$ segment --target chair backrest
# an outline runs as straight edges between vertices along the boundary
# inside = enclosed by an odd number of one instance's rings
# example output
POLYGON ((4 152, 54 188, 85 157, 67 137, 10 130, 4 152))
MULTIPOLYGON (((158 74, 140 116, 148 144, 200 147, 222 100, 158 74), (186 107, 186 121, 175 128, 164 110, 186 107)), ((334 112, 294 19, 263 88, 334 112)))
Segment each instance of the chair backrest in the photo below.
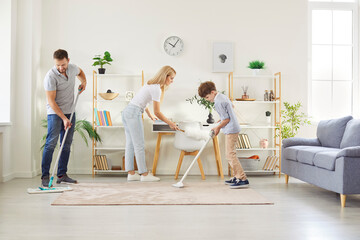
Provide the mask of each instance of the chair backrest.
MULTIPOLYGON (((174 146, 176 148, 180 150, 183 150, 187 152, 192 152, 200 149, 205 142, 205 140, 197 140, 193 138, 186 136, 186 134, 180 131, 176 131, 175 135, 174 146)), ((191 128, 195 129, 197 128, 201 130, 202 126, 200 122, 180 122, 178 126, 181 129, 191 128)))

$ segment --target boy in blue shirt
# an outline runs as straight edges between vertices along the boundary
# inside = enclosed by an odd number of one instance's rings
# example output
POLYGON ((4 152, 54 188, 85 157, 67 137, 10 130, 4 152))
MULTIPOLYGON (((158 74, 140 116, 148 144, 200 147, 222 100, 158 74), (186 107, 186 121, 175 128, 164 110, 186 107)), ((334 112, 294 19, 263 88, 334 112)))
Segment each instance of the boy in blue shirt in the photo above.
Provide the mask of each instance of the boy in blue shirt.
POLYGON ((235 115, 232 104, 228 97, 221 93, 217 92, 215 84, 211 80, 203 83, 199 86, 198 91, 199 96, 211 102, 214 102, 214 107, 220 116, 221 121, 219 125, 211 130, 215 131, 215 136, 219 134, 221 128, 225 135, 226 147, 226 157, 233 171, 234 177, 224 182, 229 185, 233 189, 248 187, 249 186, 249 182, 243 169, 236 155, 236 143, 238 139, 238 135, 240 131, 240 126, 235 115))

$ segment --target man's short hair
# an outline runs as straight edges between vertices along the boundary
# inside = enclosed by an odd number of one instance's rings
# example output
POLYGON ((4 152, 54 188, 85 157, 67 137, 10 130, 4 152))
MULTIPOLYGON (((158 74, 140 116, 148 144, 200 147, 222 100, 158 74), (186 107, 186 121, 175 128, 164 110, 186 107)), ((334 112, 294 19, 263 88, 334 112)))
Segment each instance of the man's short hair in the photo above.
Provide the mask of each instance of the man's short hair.
POLYGON ((201 84, 198 89, 198 93, 200 97, 204 98, 205 97, 209 94, 212 92, 210 91, 216 91, 216 87, 214 83, 210 81, 205 82, 201 83, 201 84))
POLYGON ((53 55, 53 58, 56 59, 61 60, 65 58, 68 59, 68 55, 67 51, 62 49, 59 49, 55 51, 53 55))

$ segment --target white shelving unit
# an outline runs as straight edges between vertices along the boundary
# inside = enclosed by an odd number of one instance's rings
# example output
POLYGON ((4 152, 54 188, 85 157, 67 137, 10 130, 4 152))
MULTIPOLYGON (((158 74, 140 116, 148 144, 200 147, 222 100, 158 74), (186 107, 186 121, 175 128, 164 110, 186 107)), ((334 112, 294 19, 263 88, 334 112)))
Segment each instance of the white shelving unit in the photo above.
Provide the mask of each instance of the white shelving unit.
POLYGON ((239 119, 241 129, 241 133, 245 133, 251 135, 252 139, 256 139, 260 140, 265 135, 273 139, 271 142, 268 138, 270 146, 261 149, 255 141, 251 141, 253 147, 249 149, 236 149, 238 154, 242 155, 243 157, 249 153, 254 154, 257 152, 263 156, 267 155, 267 152, 271 152, 279 158, 278 165, 278 169, 270 170, 259 169, 246 171, 249 174, 272 174, 279 173, 280 177, 281 155, 281 138, 280 140, 281 130, 277 126, 281 126, 281 73, 276 73, 273 75, 235 75, 231 72, 228 76, 228 80, 229 98, 233 103, 236 112, 240 112, 245 109, 247 112, 242 114, 250 115, 248 109, 251 113, 255 113, 255 116, 261 116, 260 113, 257 115, 256 111, 266 109, 271 110, 273 122, 271 125, 265 125, 256 121, 252 122, 245 121, 247 124, 241 124, 241 119, 239 119), (274 101, 263 101, 263 94, 260 100, 259 96, 255 101, 238 101, 235 99, 240 99, 241 95, 237 98, 234 97, 234 89, 238 92, 241 92, 240 88, 234 88, 234 78, 235 80, 241 83, 258 81, 252 87, 259 89, 263 92, 267 89, 263 86, 271 85, 271 89, 274 91, 275 99, 274 101), (272 134, 268 134, 270 130, 272 134), (269 80, 274 82, 269 82, 269 80), (278 135, 278 137, 274 136, 278 135))
MULTIPOLYGON (((110 106, 116 104, 126 104, 127 102, 123 96, 119 96, 112 100, 107 100, 101 99, 98 93, 99 86, 99 82, 108 84, 106 86, 114 86, 116 82, 113 81, 127 81, 130 79, 141 79, 141 87, 144 83, 144 73, 138 74, 99 74, 95 71, 93 71, 93 101, 92 110, 93 116, 92 121, 94 130, 101 131, 101 137, 103 140, 110 136, 108 135, 113 133, 115 131, 119 131, 125 127, 117 122, 112 126, 98 126, 96 123, 94 109, 99 107, 110 106)), ((113 152, 124 152, 126 147, 118 146, 98 146, 96 142, 93 139, 92 150, 92 173, 93 177, 99 173, 125 173, 125 170, 103 170, 95 169, 95 155, 106 155, 113 152)), ((119 109, 117 106, 116 110, 119 114, 123 108, 119 109)), ((111 117, 114 124, 113 114, 112 113, 111 117)), ((115 109, 111 112, 114 113, 115 109)), ((137 89, 131 89, 134 91, 137 89)))

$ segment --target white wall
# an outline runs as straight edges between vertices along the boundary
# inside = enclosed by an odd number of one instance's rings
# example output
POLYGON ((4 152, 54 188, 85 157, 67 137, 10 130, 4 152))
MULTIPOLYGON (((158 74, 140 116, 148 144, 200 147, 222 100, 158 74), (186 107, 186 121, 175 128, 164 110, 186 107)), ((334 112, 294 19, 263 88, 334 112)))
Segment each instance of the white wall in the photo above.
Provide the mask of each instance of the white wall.
MULTIPOLYGON (((42 12, 42 37, 41 60, 42 77, 52 66, 52 52, 60 47, 68 50, 72 62, 80 66, 88 75, 88 88, 86 93, 81 97, 77 113, 79 118, 91 119, 92 67, 92 57, 107 50, 111 52, 114 59, 112 66, 106 66, 108 73, 139 73, 143 69, 147 80, 163 65, 171 65, 178 71, 174 83, 166 93, 165 101, 162 106, 162 112, 175 120, 205 120, 207 113, 201 107, 187 103, 185 99, 194 95, 197 91, 199 81, 214 80, 219 90, 227 90, 227 75, 222 73, 212 73, 212 43, 218 41, 229 41, 235 44, 235 73, 245 73, 248 61, 255 59, 260 59, 266 62, 269 71, 283 72, 283 96, 285 100, 293 102, 299 100, 307 107, 307 0, 241 1, 230 0, 222 1, 171 1, 161 0, 147 1, 107 0, 103 2, 83 0, 73 1, 65 0, 63 1, 43 1, 42 12), (185 51, 179 57, 169 57, 162 49, 163 40, 172 35, 181 36, 185 45, 185 51)), ((76 137, 70 167, 71 172, 90 172, 91 150, 84 145, 80 139, 76 137)), ((165 137, 162 146, 157 173, 173 173, 180 153, 172 148, 172 137, 165 137)), ((150 121, 145 121, 146 155, 148 166, 151 166, 157 136, 150 132, 150 121)), ((216 170, 210 144, 202 159, 207 173, 215 174, 216 170)), ((45 95, 39 91, 36 105, 45 107, 45 95)), ((221 136, 221 151, 224 155, 223 140, 221 136)), ((45 114, 45 110, 38 110, 45 114)), ((198 173, 196 167, 193 172, 198 173)))
MULTIPOLYGON (((231 0, 217 1, 213 0, 183 1, 154 0, 150 1, 109 0, 101 1, 79 0, 75 1, 35 0, 30 1, 18 0, 16 71, 16 101, 14 109, 13 145, 12 152, 17 176, 30 176, 39 171, 41 156, 38 150, 40 146, 39 140, 45 130, 40 128, 40 120, 46 116, 45 103, 45 96, 42 86, 43 77, 53 65, 52 54, 59 47, 68 50, 71 61, 79 66, 88 74, 88 88, 79 101, 77 113, 78 118, 91 120, 92 66, 92 57, 107 50, 111 52, 115 62, 106 68, 109 73, 139 73, 144 70, 146 79, 150 78, 162 65, 171 65, 178 71, 174 83, 166 93, 165 100, 162 106, 163 113, 177 121, 189 119, 203 121, 208 113, 199 106, 187 103, 185 99, 194 95, 197 91, 199 81, 214 80, 219 90, 227 90, 227 77, 225 73, 212 73, 212 43, 218 41, 226 41, 233 42, 235 47, 235 73, 245 73, 248 61, 255 59, 260 59, 266 62, 269 71, 283 73, 283 98, 292 102, 300 100, 307 108, 307 0, 276 0, 270 1, 264 0, 242 1, 231 0), (185 45, 185 51, 179 57, 169 57, 162 49, 163 40, 172 35, 181 36, 185 45)), ((69 165, 70 173, 90 173, 91 149, 86 147, 80 138, 75 137, 72 156, 69 165)), ((164 137, 160 154, 158 174, 173 174, 180 153, 172 147, 172 137, 164 137)), ((149 168, 151 168, 157 135, 150 132, 150 120, 145 120, 146 156, 149 168)), ((216 174, 216 169, 210 144, 202 157, 206 174, 216 174)), ((220 137, 221 151, 225 167, 223 136, 220 137)), ((189 159, 183 163, 183 171, 189 163, 189 159)), ((193 173, 197 174, 199 170, 195 167, 193 173)))

